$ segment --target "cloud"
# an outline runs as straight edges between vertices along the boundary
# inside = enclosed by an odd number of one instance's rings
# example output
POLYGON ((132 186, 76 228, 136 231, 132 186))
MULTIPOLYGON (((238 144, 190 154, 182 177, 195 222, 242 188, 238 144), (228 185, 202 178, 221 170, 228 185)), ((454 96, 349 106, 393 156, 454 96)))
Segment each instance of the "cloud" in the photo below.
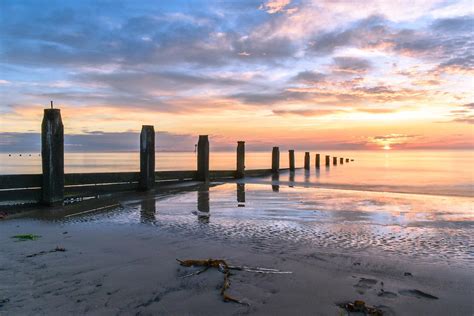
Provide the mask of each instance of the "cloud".
POLYGON ((453 33, 465 32, 469 33, 473 31, 474 25, 474 16, 457 16, 459 17, 445 18, 440 19, 433 21, 432 27, 435 31, 448 32, 455 32, 453 33))
POLYGON ((273 14, 281 12, 293 13, 295 9, 287 9, 287 7, 291 2, 291 0, 270 0, 260 6, 259 9, 265 11, 270 14, 273 14))
POLYGON ((465 123, 470 124, 474 124, 474 103, 467 103, 469 104, 465 104, 458 106, 456 110, 452 110, 450 111, 450 115, 452 118, 451 122, 465 123))
POLYGON ((335 57, 334 59, 333 72, 337 73, 350 74, 362 74, 366 72, 371 69, 371 63, 367 60, 362 58, 354 57, 335 57))
POLYGON ((302 71, 292 78, 293 81, 309 84, 313 84, 322 81, 326 78, 326 75, 322 73, 313 71, 302 71))
POLYGON ((296 116, 313 117, 325 116, 327 115, 339 113, 344 111, 339 110, 327 109, 303 109, 285 110, 280 109, 276 110, 272 110, 275 115, 285 116, 292 115, 296 116))

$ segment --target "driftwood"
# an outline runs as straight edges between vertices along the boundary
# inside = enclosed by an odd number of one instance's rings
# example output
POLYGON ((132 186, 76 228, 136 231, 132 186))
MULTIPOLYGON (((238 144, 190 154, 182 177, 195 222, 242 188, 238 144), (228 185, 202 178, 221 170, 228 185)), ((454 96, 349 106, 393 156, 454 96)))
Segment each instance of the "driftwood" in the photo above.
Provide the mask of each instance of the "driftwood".
POLYGON ((249 304, 241 301, 230 296, 226 292, 230 285, 230 271, 233 270, 249 272, 257 273, 272 274, 289 274, 293 272, 287 271, 282 271, 274 269, 256 267, 238 266, 232 266, 228 264, 225 260, 219 259, 195 260, 182 260, 176 259, 180 264, 181 266, 190 267, 204 267, 203 269, 184 276, 182 277, 189 277, 194 275, 198 275, 206 271, 210 268, 216 268, 224 274, 224 279, 220 294, 225 302, 232 302, 248 306, 249 304))

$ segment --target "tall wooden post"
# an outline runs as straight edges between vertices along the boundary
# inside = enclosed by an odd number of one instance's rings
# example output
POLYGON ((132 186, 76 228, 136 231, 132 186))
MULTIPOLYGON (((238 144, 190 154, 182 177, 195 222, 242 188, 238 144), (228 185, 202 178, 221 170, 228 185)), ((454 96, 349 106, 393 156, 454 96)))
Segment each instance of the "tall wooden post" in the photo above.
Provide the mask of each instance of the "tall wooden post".
POLYGON ((295 169, 295 161, 294 150, 289 150, 289 167, 290 171, 294 171, 295 169))
POLYGON ((272 172, 274 173, 279 172, 280 166, 280 154, 279 147, 273 147, 272 152, 272 172))
POLYGON ((149 190, 153 188, 155 183, 155 135, 154 126, 150 125, 143 125, 140 136, 140 170, 139 189, 144 191, 149 190))
POLYGON ((197 152, 197 179, 201 181, 209 181, 209 144, 208 135, 200 135, 199 138, 197 152))
POLYGON ((41 129, 42 127, 41 139, 42 161, 42 195, 41 202, 46 205, 62 205, 64 200, 64 129, 61 116, 60 109, 52 109, 45 109, 41 129))
POLYGON ((245 142, 243 141, 238 141, 237 150, 237 163, 236 170, 237 168, 236 174, 236 178, 243 178, 245 175, 245 142))
POLYGON ((340 158, 340 163, 341 165, 344 164, 344 158, 340 158))
POLYGON ((336 167, 337 163, 337 157, 333 157, 333 165, 335 165, 336 167))
POLYGON ((304 165, 304 169, 306 170, 310 170, 310 154, 309 152, 305 152, 304 165))
POLYGON ((325 157, 325 166, 328 167, 330 166, 330 157, 331 156, 327 155, 325 157))
POLYGON ((320 169, 320 154, 316 154, 315 159, 315 167, 318 169, 320 169))

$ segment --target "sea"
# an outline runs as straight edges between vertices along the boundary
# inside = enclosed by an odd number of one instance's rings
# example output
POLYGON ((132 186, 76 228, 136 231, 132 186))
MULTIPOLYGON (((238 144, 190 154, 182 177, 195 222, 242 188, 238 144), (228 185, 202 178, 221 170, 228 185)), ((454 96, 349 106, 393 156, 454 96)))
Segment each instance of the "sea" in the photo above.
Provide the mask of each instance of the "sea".
MULTIPOLYGON (((460 150, 442 151, 426 150, 422 151, 408 150, 385 150, 383 151, 317 151, 321 156, 321 169, 315 169, 315 151, 311 152, 311 168, 309 172, 298 172, 285 178, 283 175, 278 181, 293 181, 309 186, 377 191, 417 193, 451 196, 474 196, 474 150, 460 150), (348 163, 333 165, 328 168, 324 166, 325 155, 354 159, 348 163)), ((84 153, 66 153, 65 152, 65 173, 124 172, 139 171, 139 152, 84 153)), ((41 156, 37 153, 0 153, 0 174, 41 174, 41 156)), ((156 152, 156 170, 196 170, 196 154, 192 152, 156 152)), ((236 168, 236 152, 210 152, 210 170, 232 170, 236 168)), ((271 151, 266 152, 246 152, 246 169, 263 169, 271 167, 271 151)), ((304 151, 295 151, 296 167, 304 167, 304 151)), ((281 168, 288 168, 288 152, 281 150, 281 168)))

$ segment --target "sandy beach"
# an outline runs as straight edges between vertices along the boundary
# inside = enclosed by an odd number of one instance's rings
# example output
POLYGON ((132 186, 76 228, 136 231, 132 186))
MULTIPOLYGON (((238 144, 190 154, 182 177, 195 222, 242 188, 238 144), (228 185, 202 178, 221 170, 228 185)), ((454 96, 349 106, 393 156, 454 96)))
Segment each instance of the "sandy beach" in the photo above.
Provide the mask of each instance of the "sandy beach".
MULTIPOLYGON (((398 223, 399 234, 392 245, 388 236, 380 235, 381 245, 367 243, 368 237, 359 230, 372 225, 393 229, 390 220, 378 225, 372 209, 372 220, 360 219, 361 213, 346 211, 346 220, 340 219, 345 208, 339 205, 339 219, 334 210, 321 211, 305 194, 324 194, 314 188, 289 188, 281 186, 277 193, 268 185, 249 184, 242 192, 242 186, 231 183, 202 188, 203 185, 145 194, 128 194, 57 209, 48 216, 31 213, 25 218, 8 219, 1 222, 0 244, 2 251, 0 258, 0 315, 51 315, 78 314, 101 315, 232 315, 236 314, 269 315, 343 315, 347 313, 337 305, 349 301, 360 300, 383 311, 385 315, 471 315, 474 311, 472 300, 474 288, 471 238, 465 238, 466 245, 455 248, 447 241, 445 246, 431 234, 413 241, 421 247, 402 250, 410 245, 403 241, 403 231, 420 224, 398 223), (263 274, 234 270, 228 294, 249 305, 222 301, 220 294, 224 274, 214 269, 195 276, 183 277, 200 268, 181 267, 175 259, 224 259, 231 265, 269 268, 293 272, 289 274, 263 274), (18 234, 31 234, 42 236, 35 240, 16 241, 10 237, 18 234), (332 225, 340 220, 346 228, 328 230, 324 223, 332 225), (90 208, 97 205, 98 211, 74 215, 90 208), (430 246, 430 242, 439 244, 440 254, 430 246), (451 247, 453 252, 443 254, 443 247, 451 247), (431 249, 433 256, 417 255, 431 249), (66 251, 52 251, 58 247, 66 251)), ((442 226, 448 221, 439 214, 434 224, 442 235, 442 226)), ((461 234, 472 230, 463 226, 461 234)))

